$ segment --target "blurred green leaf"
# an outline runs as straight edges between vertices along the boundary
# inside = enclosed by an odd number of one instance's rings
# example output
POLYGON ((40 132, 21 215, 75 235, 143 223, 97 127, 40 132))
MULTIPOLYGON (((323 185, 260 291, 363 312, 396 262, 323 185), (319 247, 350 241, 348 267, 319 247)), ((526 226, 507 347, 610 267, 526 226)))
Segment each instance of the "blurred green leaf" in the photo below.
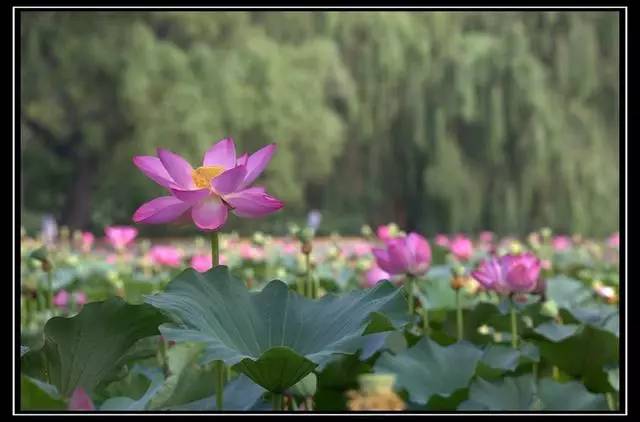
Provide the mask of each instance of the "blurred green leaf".
POLYGON ((416 344, 394 356, 386 352, 378 359, 375 365, 375 373, 393 373, 397 375, 396 387, 407 390, 411 401, 420 404, 426 404, 432 395, 447 397, 459 389, 466 387, 475 372, 476 366, 482 355, 482 351, 467 342, 461 342, 445 347, 439 345, 428 338, 426 336, 416 344))

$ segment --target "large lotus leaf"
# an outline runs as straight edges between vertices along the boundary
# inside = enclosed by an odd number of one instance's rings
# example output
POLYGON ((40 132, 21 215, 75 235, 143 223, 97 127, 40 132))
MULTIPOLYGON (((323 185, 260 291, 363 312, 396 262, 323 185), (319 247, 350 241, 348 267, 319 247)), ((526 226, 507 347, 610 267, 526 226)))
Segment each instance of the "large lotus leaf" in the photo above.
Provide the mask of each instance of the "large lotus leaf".
POLYGON ((178 342, 204 342, 205 348, 202 361, 222 360, 228 365, 245 374, 269 391, 282 392, 321 365, 329 361, 333 355, 354 353, 362 347, 365 339, 361 334, 384 330, 406 321, 406 304, 400 291, 386 281, 370 289, 355 291, 341 296, 327 295, 318 300, 307 299, 288 289, 286 284, 278 280, 270 282, 262 291, 255 293, 248 291, 243 282, 230 276, 227 267, 219 266, 205 273, 187 269, 168 284, 166 292, 146 298, 147 302, 169 314, 177 324, 164 324, 160 329, 165 338, 178 342), (372 322, 371 316, 378 314, 372 322))
POLYGON ((615 391, 619 391, 619 369, 617 366, 615 369, 611 369, 607 371, 609 383, 613 387, 615 391))
POLYGON ((566 339, 574 335, 578 330, 580 326, 572 324, 559 324, 553 321, 549 321, 537 326, 534 330, 536 333, 541 335, 547 339, 553 342, 558 342, 566 339))
POLYGON ((294 395, 306 397, 312 396, 316 393, 317 389, 317 375, 314 373, 310 373, 290 388, 288 389, 287 393, 294 395))
POLYGON ((543 404, 544 410, 608 410, 606 399, 603 394, 594 394, 588 391, 581 383, 574 381, 563 383, 559 383, 551 379, 546 378, 539 381, 538 394, 543 404))
POLYGON ((589 390, 597 392, 603 392, 612 391, 606 371, 610 365, 617 365, 619 358, 619 340, 615 335, 608 331, 595 328, 588 325, 582 327, 576 334, 558 342, 543 340, 537 341, 542 356, 551 363, 571 376, 580 377, 589 390))
POLYGON ((66 403, 60 396, 55 386, 43 382, 21 374, 21 379, 20 404, 21 410, 61 410, 66 409, 66 403))
POLYGON ((467 386, 475 372, 476 366, 482 355, 482 351, 471 344, 465 341, 444 347, 439 345, 425 336, 412 347, 394 355, 385 352, 375 364, 375 373, 393 373, 397 375, 396 386, 407 390, 410 400, 419 404, 424 404, 428 402, 431 396, 436 395, 446 397, 452 394, 457 390, 467 386))
POLYGON ((546 285, 546 296, 548 300, 554 301, 559 308, 571 309, 580 306, 593 299, 593 294, 589 288, 583 283, 577 280, 564 276, 556 276, 548 279, 546 285))
POLYGON ((125 396, 111 397, 102 403, 99 410, 126 410, 139 411, 146 410, 148 404, 152 398, 162 386, 164 378, 163 374, 159 368, 143 368, 136 365, 131 372, 135 374, 141 374, 148 378, 149 382, 149 386, 145 393, 138 400, 125 396))
MULTIPOLYGON (((271 404, 262 399, 265 390, 242 373, 225 386, 224 393, 223 410, 243 411, 250 410, 262 410, 271 409, 271 404)), ((213 411, 217 410, 216 403, 216 397, 213 395, 202 399, 184 404, 171 406, 168 410, 183 411, 213 411)))
POLYGON ((595 304, 593 305, 580 307, 576 307, 566 311, 561 311, 561 315, 566 319, 571 317, 577 321, 590 326, 608 331, 617 336, 619 336, 619 312, 616 306, 604 304, 595 304), (567 317, 567 312, 571 316, 567 317))
POLYGON ((167 350, 167 363, 169 375, 148 405, 148 409, 164 409, 198 400, 213 394, 215 390, 215 369, 212 364, 200 365, 198 361, 204 348, 204 344, 196 343, 179 343, 167 350))
POLYGON ((534 397, 534 386, 531 374, 527 374, 519 377, 506 377, 501 380, 490 382, 481 378, 477 378, 471 385, 469 389, 469 399, 461 404, 457 410, 496 410, 500 411, 509 410, 533 410, 535 402, 534 397))
POLYGON ((68 397, 78 386, 90 392, 102 381, 108 377, 121 366, 128 357, 127 352, 134 343, 142 338, 158 334, 158 325, 167 320, 162 314, 149 305, 130 305, 118 298, 112 298, 103 302, 96 302, 85 305, 80 313, 71 318, 56 317, 49 320, 44 327, 45 342, 41 349, 28 351, 21 359, 21 369, 25 374, 47 381, 55 386, 64 397, 68 397))
POLYGON ((367 360, 377 353, 385 350, 389 350, 394 353, 397 353, 407 348, 407 341, 402 331, 389 331, 387 332, 377 333, 366 336, 366 339, 359 356, 360 360, 367 360))
MULTIPOLYGON (((457 309, 456 298, 456 291, 451 287, 450 276, 450 271, 447 278, 419 279, 419 289, 416 295, 423 307, 427 307, 427 309, 434 310, 444 309, 445 310, 453 310, 457 309)), ((473 307, 478 301, 477 295, 469 295, 464 289, 461 293, 461 306, 465 309, 473 307)))
POLYGON ((358 377, 363 374, 372 372, 372 366, 362 361, 355 355, 346 355, 330 362, 318 375, 318 388, 314 397, 315 405, 315 409, 327 411, 340 411, 345 409, 346 405, 346 391, 354 389, 358 389, 358 377))
POLYGON ((601 394, 594 394, 588 391, 581 383, 574 381, 562 383, 546 378, 538 381, 534 388, 532 374, 526 374, 518 377, 507 377, 502 380, 490 382, 478 377, 469 389, 469 399, 460 405, 459 410, 490 410, 505 411, 522 410, 526 411, 537 410, 547 410, 551 411, 564 410, 582 411, 587 410, 607 410, 606 398, 601 394))

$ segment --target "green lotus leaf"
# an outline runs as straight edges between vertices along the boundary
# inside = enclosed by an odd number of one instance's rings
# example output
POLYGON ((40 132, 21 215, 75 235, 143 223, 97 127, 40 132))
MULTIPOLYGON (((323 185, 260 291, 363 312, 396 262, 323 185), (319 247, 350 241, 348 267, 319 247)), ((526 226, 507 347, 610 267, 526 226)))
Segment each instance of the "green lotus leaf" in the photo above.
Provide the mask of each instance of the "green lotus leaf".
POLYGON ((527 374, 519 377, 506 377, 501 380, 490 382, 479 377, 471 385, 469 389, 469 399, 461 404, 457 410, 533 410, 534 402, 534 386, 531 374, 527 374))
POLYGON ((168 376, 149 403, 148 409, 164 409, 198 400, 207 397, 215 392, 215 370, 212 364, 201 366, 198 362, 204 348, 204 344, 196 343, 179 343, 168 349, 166 353, 167 357, 168 376))
POLYGON ((564 383, 560 383, 548 378, 539 381, 538 394, 544 405, 544 410, 608 410, 606 400, 603 394, 594 394, 588 391, 583 384, 575 381, 564 383))
POLYGON ((582 411, 587 410, 607 410, 607 404, 603 394, 594 394, 588 391, 582 383, 571 381, 563 384, 547 378, 538 381, 536 386, 530 373, 517 377, 507 377, 501 380, 490 382, 478 377, 469 389, 469 399, 458 407, 458 410, 509 411, 522 410, 526 411, 541 410, 555 411, 560 410, 582 411))
POLYGON ((619 369, 617 366, 615 369, 611 369, 607 371, 609 383, 613 387, 615 391, 619 391, 619 369))
POLYGON ((289 393, 296 395, 306 397, 312 396, 316 393, 317 389, 317 375, 314 373, 310 373, 297 383, 289 389, 289 393))
POLYGON ((520 361, 521 352, 509 346, 494 344, 490 344, 485 349, 482 356, 482 363, 492 368, 508 371, 514 371, 517 367, 520 361))
POLYGON ((577 280, 561 275, 547 279, 546 296, 548 300, 553 300, 559 308, 571 309, 582 305, 593 300, 593 294, 589 288, 583 283, 577 280))
POLYGON ((20 402, 21 410, 63 410, 67 407, 65 402, 60 396, 56 387, 25 375, 21 375, 20 398, 20 402))
POLYGON ((606 370, 611 365, 616 366, 619 359, 619 342, 617 337, 609 331, 598 329, 587 325, 581 327, 577 333, 559 342, 544 340, 537 341, 543 358, 571 376, 579 377, 590 391, 599 392, 612 391, 606 370))
POLYGON ((81 312, 72 318, 53 317, 44 326, 44 344, 40 349, 28 351, 21 359, 21 369, 27 375, 47 381, 56 387, 62 396, 67 397, 78 387, 82 387, 90 393, 99 383, 113 374, 129 357, 127 353, 133 344, 142 338, 158 334, 158 325, 167 320, 162 314, 149 305, 129 305, 119 298, 112 298, 106 301, 90 303, 84 306, 81 312))
MULTIPOLYGON (((236 411, 251 410, 270 410, 272 405, 261 398, 266 391, 250 379, 245 374, 241 374, 232 380, 225 386, 224 393, 223 410, 232 410, 236 411)), ((168 410, 181 411, 216 411, 216 397, 213 395, 205 398, 184 404, 171 406, 168 410)))
POLYGON ((542 324, 536 327, 534 331, 549 340, 553 342, 559 342, 568 338, 574 335, 578 330, 580 326, 572 324, 559 324, 551 321, 542 324))
POLYGON ((397 375, 396 386, 407 390, 411 401, 420 404, 426 404, 433 395, 446 397, 452 394, 457 390, 467 386, 475 372, 477 363, 482 358, 482 351, 471 344, 465 341, 446 346, 441 346, 425 336, 412 347, 394 355, 383 353, 376 363, 374 368, 376 373, 393 373, 397 375))
POLYGON ((160 330, 165 338, 178 342, 204 342, 203 364, 219 359, 241 372, 269 391, 280 392, 293 385, 320 365, 327 363, 334 355, 355 353, 365 342, 363 335, 386 330, 406 322, 406 304, 400 290, 385 281, 370 289, 355 291, 341 296, 327 295, 318 300, 307 299, 288 289, 286 284, 277 280, 271 282, 260 292, 249 292, 242 281, 231 277, 227 267, 219 266, 205 273, 187 269, 170 282, 165 292, 145 298, 148 303, 167 313, 176 323, 161 325, 160 330))
POLYGON ((135 374, 141 374, 148 378, 150 382, 149 386, 144 394, 137 400, 124 396, 120 396, 112 397, 104 401, 100 407, 100 410, 128 410, 139 411, 146 410, 148 404, 152 398, 162 386, 164 376, 159 368, 148 369, 135 365, 131 372, 135 374))

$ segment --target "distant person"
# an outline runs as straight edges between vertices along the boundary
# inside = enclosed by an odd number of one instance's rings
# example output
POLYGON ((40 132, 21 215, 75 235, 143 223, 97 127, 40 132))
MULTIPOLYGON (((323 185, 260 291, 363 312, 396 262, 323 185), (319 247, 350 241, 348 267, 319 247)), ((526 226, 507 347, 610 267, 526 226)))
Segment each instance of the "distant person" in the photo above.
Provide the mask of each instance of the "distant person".
POLYGON ((308 215, 308 221, 307 225, 311 228, 316 232, 318 228, 320 225, 322 219, 322 215, 319 210, 311 210, 308 215))
POLYGON ((58 234, 58 228, 55 219, 52 215, 47 214, 43 217, 42 222, 41 234, 43 243, 48 244, 54 244, 58 234))

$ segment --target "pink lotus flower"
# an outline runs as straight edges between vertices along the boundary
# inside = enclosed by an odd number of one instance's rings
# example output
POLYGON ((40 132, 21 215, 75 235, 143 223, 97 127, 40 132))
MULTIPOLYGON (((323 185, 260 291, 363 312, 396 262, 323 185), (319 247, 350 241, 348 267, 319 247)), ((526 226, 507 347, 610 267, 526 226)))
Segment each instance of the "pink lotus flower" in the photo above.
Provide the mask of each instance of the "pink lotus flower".
POLYGON ((608 238, 607 242, 608 246, 612 247, 613 248, 618 248, 619 246, 619 232, 615 232, 608 238))
POLYGON ((377 265, 383 270, 392 275, 407 274, 415 276, 423 275, 428 271, 431 261, 431 250, 428 241, 423 237, 416 233, 410 233, 408 236, 392 239, 386 242, 385 248, 373 248, 372 251, 376 259, 377 265))
POLYGON ((149 252, 150 259, 154 264, 162 266, 175 267, 180 267, 182 262, 182 253, 178 249, 173 246, 167 245, 156 245, 151 248, 149 252))
POLYGON ((250 156, 246 153, 237 159, 235 145, 232 139, 228 138, 220 141, 212 146, 204 155, 202 166, 195 169, 182 157, 168 150, 158 148, 156 156, 134 156, 134 164, 146 175, 157 183, 170 191, 171 195, 159 197, 144 204, 134 212, 133 220, 138 223, 160 224, 167 223, 189 215, 199 229, 207 231, 219 230, 225 223, 230 209, 237 216, 249 218, 258 218, 279 210, 284 205, 281 201, 267 194, 263 187, 250 187, 268 164, 276 148, 275 144, 267 145, 250 156))
POLYGON ((68 406, 68 410, 82 411, 85 410, 95 410, 95 407, 90 397, 83 388, 77 387, 70 398, 68 406))
POLYGON ((448 248, 450 243, 448 238, 446 235, 442 234, 437 234, 435 237, 435 241, 436 245, 437 245, 444 248, 448 248))
POLYGON ((481 243, 485 244, 489 244, 493 242, 494 236, 494 234, 490 231, 482 231, 479 235, 479 239, 481 243))
MULTIPOLYGON (((199 272, 205 272, 212 268, 212 258, 211 254, 199 254, 193 256, 190 263, 191 267, 195 270, 199 272)), ((226 262, 226 257, 220 253, 219 258, 219 263, 223 266, 226 262)))
POLYGON ((353 253, 358 257, 360 257, 369 254, 371 251, 371 247, 368 243, 364 242, 357 242, 353 247, 353 253))
POLYGON ((75 292, 73 296, 74 298, 75 303, 80 306, 81 306, 87 303, 87 297, 85 293, 80 291, 79 292, 75 292))
POLYGON ((463 235, 456 235, 450 243, 449 247, 451 252, 455 257, 457 259, 461 261, 466 261, 472 256, 473 252, 473 245, 470 239, 463 235))
POLYGON ((571 240, 568 236, 564 236, 560 235, 562 236, 555 236, 552 241, 552 245, 555 251, 561 252, 567 250, 571 247, 571 240))
POLYGON ((372 287, 381 281, 386 280, 391 280, 391 275, 377 266, 375 265, 365 273, 364 280, 364 287, 372 287))
POLYGON ((91 249, 95 239, 94 235, 90 232, 83 232, 81 238, 81 248, 83 252, 88 253, 91 249))
POLYGON ((105 232, 107 240, 116 250, 122 250, 137 237, 138 231, 135 227, 121 226, 111 226, 105 228, 105 232))
POLYGON ((540 260, 534 255, 528 252, 520 255, 507 255, 500 257, 495 257, 482 261, 476 270, 471 273, 472 277, 482 284, 484 288, 495 291, 502 294, 519 293, 527 293, 532 292, 539 286, 538 281, 541 268, 540 260))
POLYGON ((288 255, 295 255, 298 251, 299 247, 294 243, 293 243, 288 242, 283 245, 283 252, 288 255))
POLYGON ((54 296, 53 300, 53 304, 58 307, 62 308, 66 307, 68 303, 70 298, 70 295, 65 289, 61 290, 54 296))
POLYGON ((263 250, 250 244, 243 243, 240 247, 240 255, 243 259, 251 261, 259 261, 263 259, 265 255, 263 250))
POLYGON ((613 302, 617 300, 617 295, 615 289, 609 286, 604 285, 600 282, 596 282, 593 286, 595 292, 599 296, 609 302, 613 302))
POLYGON ((377 234, 378 238, 385 242, 391 239, 392 238, 391 234, 391 230, 389 226, 390 225, 380 225, 377 229, 377 234))

